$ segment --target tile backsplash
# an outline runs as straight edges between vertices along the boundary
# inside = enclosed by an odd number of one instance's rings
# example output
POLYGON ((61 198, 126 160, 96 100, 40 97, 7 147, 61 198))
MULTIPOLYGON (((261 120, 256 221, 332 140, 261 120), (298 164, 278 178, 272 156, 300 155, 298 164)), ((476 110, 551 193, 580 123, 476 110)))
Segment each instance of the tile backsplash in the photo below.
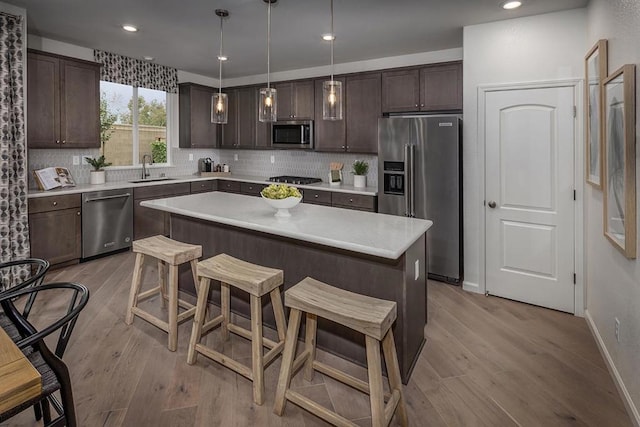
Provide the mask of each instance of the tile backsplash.
MULTIPOLYGON (((356 160, 366 160, 369 164, 368 185, 377 186, 377 156, 340 153, 326 153, 289 150, 238 150, 204 149, 186 149, 172 148, 173 167, 152 167, 150 171, 153 177, 164 173, 168 176, 181 176, 197 174, 198 157, 211 157, 215 163, 228 164, 233 174, 268 177, 279 175, 289 175, 321 178, 324 182, 328 180, 329 165, 332 161, 344 163, 343 178, 345 184, 352 184, 351 164, 356 160), (193 161, 189 161, 189 154, 193 154, 193 161), (273 155, 275 163, 270 163, 273 155)), ((78 184, 89 184, 91 167, 81 161, 84 156, 99 156, 99 149, 34 149, 28 151, 29 179, 30 188, 37 187, 31 171, 52 166, 59 166, 68 168, 78 184), (80 156, 81 165, 73 165, 73 156, 80 156)), ((140 167, 130 169, 107 169, 106 178, 108 182, 126 181, 139 178, 141 173, 140 167)))

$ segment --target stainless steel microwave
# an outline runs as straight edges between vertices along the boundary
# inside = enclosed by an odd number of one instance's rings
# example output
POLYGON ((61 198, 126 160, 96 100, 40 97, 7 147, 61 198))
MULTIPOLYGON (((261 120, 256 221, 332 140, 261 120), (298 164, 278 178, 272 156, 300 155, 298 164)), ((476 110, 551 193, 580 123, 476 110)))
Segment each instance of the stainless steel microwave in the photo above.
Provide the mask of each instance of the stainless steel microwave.
POLYGON ((272 144, 273 148, 290 149, 313 149, 313 121, 309 120, 307 121, 284 121, 274 122, 272 126, 272 144))

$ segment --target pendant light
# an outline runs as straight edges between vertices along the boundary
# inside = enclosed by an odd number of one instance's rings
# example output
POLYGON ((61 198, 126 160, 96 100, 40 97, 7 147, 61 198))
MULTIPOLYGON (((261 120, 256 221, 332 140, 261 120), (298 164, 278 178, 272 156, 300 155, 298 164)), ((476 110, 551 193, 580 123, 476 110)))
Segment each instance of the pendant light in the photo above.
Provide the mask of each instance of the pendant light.
POLYGON ((267 50, 267 88, 260 88, 259 111, 259 122, 275 122, 277 118, 277 94, 276 89, 270 87, 270 53, 271 31, 271 4, 277 2, 277 0, 262 0, 268 4, 267 50))
POLYGON ((331 16, 331 32, 330 36, 331 50, 331 76, 329 81, 323 81, 323 120, 337 121, 343 119, 343 115, 342 86, 342 82, 334 80, 334 42, 335 38, 334 27, 334 23, 333 0, 330 0, 331 16))
POLYGON ((223 18, 228 17, 230 13, 226 10, 222 9, 216 9, 215 14, 220 17, 220 43, 218 59, 219 63, 219 92, 212 95, 211 112, 211 122, 217 124, 226 124, 228 120, 228 99, 227 94, 222 93, 222 63, 227 60, 227 57, 223 55, 223 18))

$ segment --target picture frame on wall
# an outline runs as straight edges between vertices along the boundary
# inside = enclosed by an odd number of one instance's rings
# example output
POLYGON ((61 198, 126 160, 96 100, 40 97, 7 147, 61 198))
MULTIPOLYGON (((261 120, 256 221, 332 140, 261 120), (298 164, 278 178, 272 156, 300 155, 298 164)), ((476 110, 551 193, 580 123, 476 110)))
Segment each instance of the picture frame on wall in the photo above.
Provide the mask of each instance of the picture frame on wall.
POLYGON ((628 258, 632 259, 636 258, 637 243, 636 200, 636 193, 635 114, 635 65, 627 64, 615 71, 603 83, 604 105, 604 119, 605 127, 604 138, 603 161, 604 167, 603 186, 604 233, 608 240, 628 258))
POLYGON ((585 135, 586 147, 585 151, 586 163, 586 181, 597 189, 602 189, 603 164, 602 159, 602 144, 604 131, 603 112, 603 93, 602 82, 607 77, 608 67, 607 39, 601 39, 590 50, 585 57, 585 135))

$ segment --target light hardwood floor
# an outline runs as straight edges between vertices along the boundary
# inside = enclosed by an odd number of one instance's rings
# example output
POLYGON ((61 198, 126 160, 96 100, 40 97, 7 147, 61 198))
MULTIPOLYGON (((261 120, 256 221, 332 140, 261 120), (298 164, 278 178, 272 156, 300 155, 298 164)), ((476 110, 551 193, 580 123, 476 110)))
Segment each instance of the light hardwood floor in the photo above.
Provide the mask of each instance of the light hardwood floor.
MULTIPOLYGON (((467 293, 456 287, 430 281, 428 288, 428 324, 425 329, 427 341, 405 392, 411 426, 627 426, 631 423, 584 320, 570 315, 498 298, 467 293)), ((49 273, 47 281, 73 281, 85 284, 91 291, 91 300, 81 315, 64 359, 71 371, 80 426, 320 426, 326 424, 289 402, 282 418, 272 413, 280 359, 266 369, 266 402, 262 407, 252 404, 252 382, 200 356, 194 366, 186 365, 186 349, 191 329, 190 320, 179 327, 178 351, 174 354, 166 348, 167 334, 138 318, 129 328, 123 323, 134 260, 132 253, 124 253, 49 273)), ((319 374, 310 385, 298 374, 292 383, 297 390, 363 426, 370 425, 368 397, 319 374)), ((32 314, 37 324, 55 317, 63 308, 62 302, 54 298, 37 303, 32 314)), ((249 363, 251 348, 248 342, 232 335, 231 342, 223 344, 224 353, 249 363)), ((366 370, 319 351, 319 358, 364 379, 366 370)), ((1 426, 35 426, 32 411, 26 411, 1 426)), ((210 345, 218 343, 218 331, 207 336, 210 345)), ((155 276, 147 273, 145 282, 150 283, 155 276)))

